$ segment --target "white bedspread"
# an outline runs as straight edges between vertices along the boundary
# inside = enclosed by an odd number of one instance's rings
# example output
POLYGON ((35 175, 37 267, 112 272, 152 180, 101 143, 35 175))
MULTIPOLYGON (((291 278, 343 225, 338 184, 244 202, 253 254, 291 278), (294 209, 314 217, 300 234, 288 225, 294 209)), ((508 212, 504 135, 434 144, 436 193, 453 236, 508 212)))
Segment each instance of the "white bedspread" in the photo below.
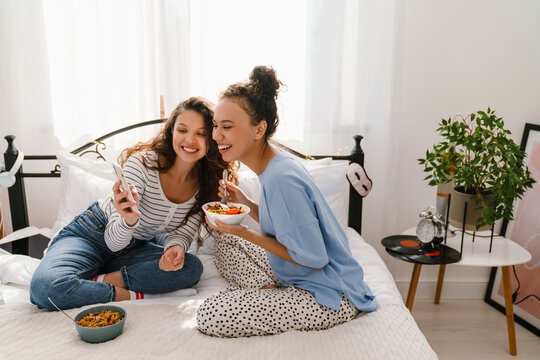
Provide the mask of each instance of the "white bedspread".
MULTIPOLYGON (((205 269, 201 280, 195 289, 169 295, 154 299, 123 302, 118 304, 127 310, 126 325, 122 334, 114 340, 100 344, 89 344, 80 340, 74 327, 62 313, 39 310, 30 304, 28 296, 28 281, 38 261, 24 257, 0 254, 0 293, 3 297, 4 305, 0 297, 0 359, 186 359, 285 359, 289 360, 304 359, 437 359, 409 312, 405 307, 391 275, 374 248, 368 244, 352 229, 347 230, 353 254, 364 268, 366 280, 379 300, 377 310, 347 323, 324 331, 303 332, 291 331, 279 335, 233 339, 223 339, 203 335, 196 330, 195 316, 197 308, 208 296, 226 287, 226 282, 218 275, 210 255, 199 254, 205 269)), ((71 309, 66 312, 74 316, 81 309, 71 309)))

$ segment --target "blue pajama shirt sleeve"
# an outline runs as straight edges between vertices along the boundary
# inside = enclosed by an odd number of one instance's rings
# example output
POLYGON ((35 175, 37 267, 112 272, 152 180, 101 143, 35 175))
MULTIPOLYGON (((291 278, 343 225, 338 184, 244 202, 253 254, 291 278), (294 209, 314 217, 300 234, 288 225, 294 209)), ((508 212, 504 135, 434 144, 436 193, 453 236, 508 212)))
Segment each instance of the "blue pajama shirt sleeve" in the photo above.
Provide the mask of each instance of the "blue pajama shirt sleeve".
POLYGON ((283 178, 268 190, 266 200, 275 232, 276 239, 287 248, 292 259, 299 264, 313 268, 323 268, 329 261, 314 204, 309 195, 310 191, 298 177, 290 176, 283 178))

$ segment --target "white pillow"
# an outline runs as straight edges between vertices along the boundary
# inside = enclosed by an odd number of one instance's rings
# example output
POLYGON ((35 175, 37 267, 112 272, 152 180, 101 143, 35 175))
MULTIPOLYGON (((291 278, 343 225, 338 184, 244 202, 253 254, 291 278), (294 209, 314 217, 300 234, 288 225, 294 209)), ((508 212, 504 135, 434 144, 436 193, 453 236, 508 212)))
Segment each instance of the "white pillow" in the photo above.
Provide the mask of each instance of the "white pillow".
POLYGON ((33 274, 39 264, 40 260, 26 255, 14 255, 10 254, 8 255, 0 254, 0 283, 5 284, 10 283, 22 285, 29 285, 33 274))
POLYGON ((319 165, 310 166, 304 165, 313 177, 322 194, 329 205, 336 218, 344 231, 348 228, 349 198, 349 183, 346 177, 346 173, 348 168, 349 162, 345 160, 333 160, 329 166, 319 165))
MULTIPOLYGON (((310 167, 328 165, 335 161, 330 157, 326 157, 321 159, 309 160, 295 157, 295 159, 299 161, 305 168, 310 167)), ((253 174, 255 173, 244 164, 240 162, 240 167, 238 171, 239 174, 245 172, 247 172, 253 174)))
MULTIPOLYGON (((306 168, 313 178, 337 219, 339 223, 345 231, 348 226, 348 212, 349 184, 346 177, 348 165, 348 161, 335 161, 329 158, 318 160, 302 161, 303 166, 306 168)), ((250 198, 256 202, 260 201, 259 200, 261 188, 257 176, 254 172, 242 170, 238 174, 240 189, 250 198)), ((244 219, 243 224, 255 230, 259 231, 260 227, 258 223, 249 216, 244 219)))
POLYGON ((333 161, 331 157, 324 157, 326 158, 312 160, 297 158, 298 161, 305 167, 321 166, 326 165, 330 165, 333 161))
POLYGON ((102 160, 94 160, 82 157, 65 152, 59 151, 57 156, 61 169, 61 182, 62 190, 56 222, 53 227, 53 237, 76 216, 88 208, 90 204, 111 194, 115 178, 111 164, 102 160))
MULTIPOLYGON (((101 160, 94 160, 85 158, 65 152, 59 151, 57 155, 61 170, 62 191, 57 218, 53 228, 53 237, 76 216, 86 209, 92 203, 109 195, 112 191, 112 187, 115 181, 115 176, 110 164, 101 160)), ((316 183, 343 229, 348 227, 348 209, 349 187, 346 177, 348 161, 335 161, 330 158, 316 160, 301 160, 303 165, 313 177, 316 183)), ((258 202, 261 190, 257 175, 246 166, 242 166, 238 174, 240 187, 248 197, 258 202)), ((205 240, 203 247, 197 251, 209 254, 213 253, 213 241, 211 237, 205 240)), ((261 226, 249 216, 242 223, 259 232, 261 226)), ((193 241, 191 250, 196 250, 196 241, 193 241)), ((207 235, 203 229, 202 235, 207 235)))

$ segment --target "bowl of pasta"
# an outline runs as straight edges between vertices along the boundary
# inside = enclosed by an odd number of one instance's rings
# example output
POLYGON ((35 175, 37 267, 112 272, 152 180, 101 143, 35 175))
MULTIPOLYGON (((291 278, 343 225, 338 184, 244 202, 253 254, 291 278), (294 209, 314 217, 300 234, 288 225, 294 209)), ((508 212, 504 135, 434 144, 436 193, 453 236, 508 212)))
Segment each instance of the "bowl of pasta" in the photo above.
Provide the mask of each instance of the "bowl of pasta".
POLYGON ((250 211, 249 207, 243 204, 235 203, 229 203, 226 205, 220 202, 210 202, 203 205, 203 209, 207 218, 212 225, 215 225, 215 220, 219 220, 221 222, 225 224, 232 225, 236 225, 241 223, 244 218, 248 215, 250 211))
POLYGON ((107 341, 115 338, 122 333, 126 318, 126 311, 121 307, 110 305, 104 305, 102 306, 95 306, 84 310, 78 313, 75 318, 75 325, 78 333, 82 340, 91 343, 98 343, 107 341))

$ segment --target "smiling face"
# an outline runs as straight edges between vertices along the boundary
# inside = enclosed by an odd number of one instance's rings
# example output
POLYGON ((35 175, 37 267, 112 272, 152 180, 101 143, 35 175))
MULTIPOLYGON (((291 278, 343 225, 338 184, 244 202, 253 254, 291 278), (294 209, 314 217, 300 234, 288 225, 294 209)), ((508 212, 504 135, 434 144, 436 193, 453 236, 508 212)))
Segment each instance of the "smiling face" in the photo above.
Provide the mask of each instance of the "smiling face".
POLYGON ((250 117, 242 107, 237 104, 237 100, 229 98, 222 98, 218 103, 214 115, 214 122, 213 139, 217 142, 220 153, 225 161, 232 161, 237 160, 245 162, 245 158, 250 156, 253 152, 255 146, 263 137, 267 122, 263 121, 257 125, 253 125, 250 117))
POLYGON ((174 150, 179 159, 188 163, 195 163, 206 155, 208 148, 207 129, 206 129, 203 116, 194 110, 187 110, 178 115, 172 131, 173 131, 173 137, 172 142, 174 150))

